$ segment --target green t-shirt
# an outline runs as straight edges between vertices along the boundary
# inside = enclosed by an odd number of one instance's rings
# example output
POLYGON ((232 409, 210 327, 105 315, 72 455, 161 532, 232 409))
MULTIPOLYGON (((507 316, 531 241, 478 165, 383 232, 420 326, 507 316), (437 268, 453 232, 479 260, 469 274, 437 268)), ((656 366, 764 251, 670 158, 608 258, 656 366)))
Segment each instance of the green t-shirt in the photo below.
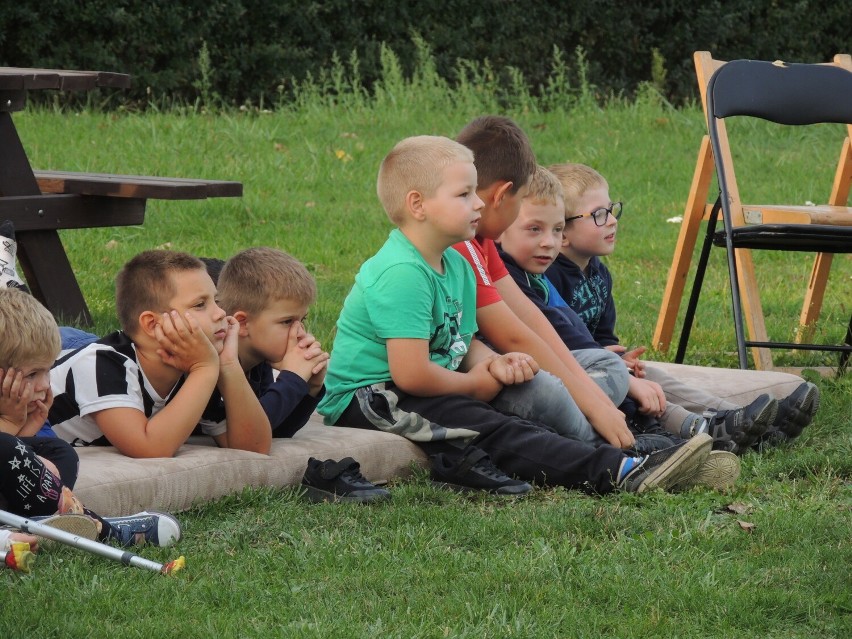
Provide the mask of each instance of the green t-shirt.
POLYGON ((328 424, 334 424, 351 401, 356 388, 391 381, 385 340, 394 338, 429 340, 430 361, 450 370, 456 370, 468 350, 470 342, 477 329, 475 316, 476 292, 474 275, 469 265, 457 251, 449 248, 443 255, 444 274, 439 274, 425 261, 420 253, 398 229, 394 229, 378 253, 363 264, 345 301, 338 321, 334 344, 325 381, 326 393, 318 408, 328 424))

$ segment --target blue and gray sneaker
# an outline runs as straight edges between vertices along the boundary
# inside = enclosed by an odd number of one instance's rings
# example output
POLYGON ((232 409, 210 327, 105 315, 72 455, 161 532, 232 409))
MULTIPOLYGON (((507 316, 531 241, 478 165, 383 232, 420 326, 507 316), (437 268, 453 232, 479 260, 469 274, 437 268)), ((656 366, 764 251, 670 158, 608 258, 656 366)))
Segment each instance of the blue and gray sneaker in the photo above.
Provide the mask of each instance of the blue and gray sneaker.
POLYGON ((105 541, 116 541, 123 547, 146 544, 162 547, 170 546, 181 539, 181 528, 179 522, 171 515, 165 513, 143 511, 130 516, 102 518, 111 528, 107 533, 105 541))

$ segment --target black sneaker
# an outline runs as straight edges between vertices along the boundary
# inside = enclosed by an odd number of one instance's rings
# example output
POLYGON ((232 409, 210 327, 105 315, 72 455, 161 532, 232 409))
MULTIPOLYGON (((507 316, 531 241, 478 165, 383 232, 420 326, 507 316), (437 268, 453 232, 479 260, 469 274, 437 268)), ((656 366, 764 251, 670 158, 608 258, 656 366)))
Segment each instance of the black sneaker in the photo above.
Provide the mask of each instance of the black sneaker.
POLYGON ((628 492, 642 493, 657 488, 665 490, 676 486, 694 475, 708 457, 712 447, 712 438, 706 434, 699 434, 690 439, 678 444, 637 459, 637 463, 617 483, 617 487, 628 492))
POLYGON ((531 491, 532 487, 529 483, 511 478, 493 464, 485 451, 470 445, 462 453, 461 458, 453 459, 442 452, 431 456, 432 462, 431 479, 443 487, 461 492, 482 491, 497 495, 519 496, 531 491))
POLYGON ((106 540, 111 541, 116 541, 123 547, 146 544, 162 547, 170 546, 181 539, 181 528, 179 522, 171 515, 164 513, 152 511, 143 511, 134 515, 122 517, 102 517, 104 521, 110 525, 110 529, 107 533, 106 540))
POLYGON ((330 459, 323 461, 310 457, 308 463, 307 468, 301 483, 306 490, 305 497, 314 502, 353 502, 364 503, 389 499, 392 495, 388 490, 378 487, 366 479, 360 472, 360 464, 350 457, 337 461, 330 459))
POLYGON ((768 430, 775 419, 778 411, 778 402, 768 394, 762 394, 744 408, 716 412, 711 421, 711 427, 709 433, 719 445, 714 446, 715 449, 727 450, 736 454, 741 454, 746 451, 754 444, 759 441, 762 435, 768 430))
POLYGON ((803 382, 789 395, 778 403, 777 416, 771 425, 789 439, 793 439, 799 436, 804 428, 811 422, 820 405, 820 395, 818 387, 809 382, 803 382))

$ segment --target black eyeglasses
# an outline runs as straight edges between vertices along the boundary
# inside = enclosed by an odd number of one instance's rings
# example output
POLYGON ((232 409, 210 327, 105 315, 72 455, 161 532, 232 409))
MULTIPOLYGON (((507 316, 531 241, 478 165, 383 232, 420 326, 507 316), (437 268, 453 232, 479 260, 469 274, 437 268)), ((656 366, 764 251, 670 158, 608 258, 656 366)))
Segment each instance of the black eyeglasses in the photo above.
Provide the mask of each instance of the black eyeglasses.
POLYGON ((612 215, 614 219, 618 220, 621 217, 623 206, 622 202, 614 202, 607 208, 600 208, 595 210, 590 213, 565 218, 565 222, 586 217, 592 217, 596 226, 604 226, 606 223, 608 215, 612 215))

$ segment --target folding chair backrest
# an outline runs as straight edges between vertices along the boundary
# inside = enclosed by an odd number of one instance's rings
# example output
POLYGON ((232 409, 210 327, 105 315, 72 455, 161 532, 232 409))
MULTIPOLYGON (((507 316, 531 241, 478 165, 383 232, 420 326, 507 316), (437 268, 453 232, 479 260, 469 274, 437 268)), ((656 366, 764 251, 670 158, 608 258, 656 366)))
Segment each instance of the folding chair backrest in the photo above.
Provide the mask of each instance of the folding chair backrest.
POLYGON ((719 67, 711 77, 708 87, 708 117, 724 118, 732 116, 751 116, 787 125, 805 125, 826 122, 846 124, 852 123, 852 72, 835 65, 772 62, 749 60, 734 60, 719 67))

